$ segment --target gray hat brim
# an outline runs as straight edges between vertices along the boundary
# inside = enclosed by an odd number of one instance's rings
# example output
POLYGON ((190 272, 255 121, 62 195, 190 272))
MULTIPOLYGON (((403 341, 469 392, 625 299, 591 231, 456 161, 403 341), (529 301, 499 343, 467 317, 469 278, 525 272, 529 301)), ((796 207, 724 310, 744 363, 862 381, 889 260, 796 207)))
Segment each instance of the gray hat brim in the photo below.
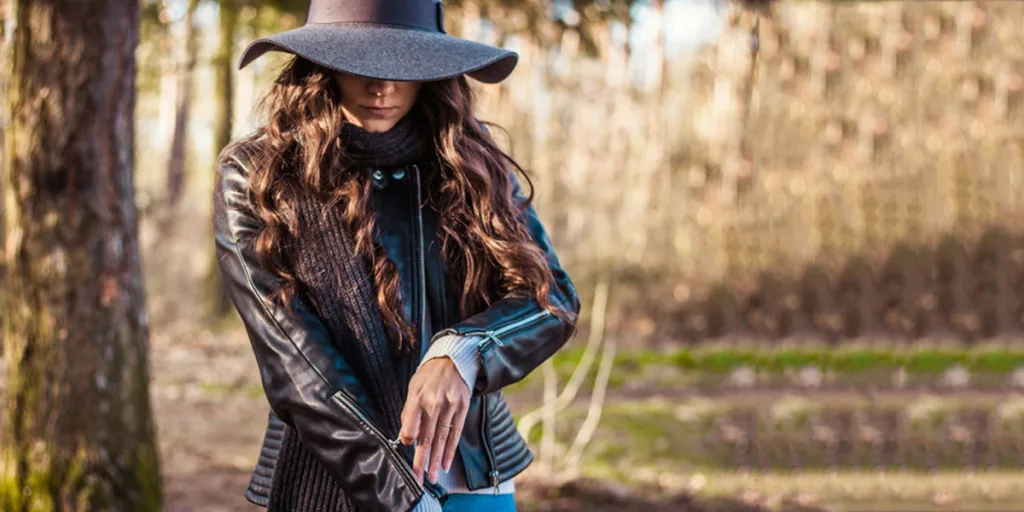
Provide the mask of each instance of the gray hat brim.
POLYGON ((329 69, 382 80, 405 81, 431 81, 449 78, 464 74, 484 83, 498 83, 509 76, 518 62, 518 53, 440 33, 398 26, 363 23, 344 23, 322 24, 312 23, 252 41, 242 53, 239 63, 239 70, 269 51, 279 51, 297 55, 329 69))

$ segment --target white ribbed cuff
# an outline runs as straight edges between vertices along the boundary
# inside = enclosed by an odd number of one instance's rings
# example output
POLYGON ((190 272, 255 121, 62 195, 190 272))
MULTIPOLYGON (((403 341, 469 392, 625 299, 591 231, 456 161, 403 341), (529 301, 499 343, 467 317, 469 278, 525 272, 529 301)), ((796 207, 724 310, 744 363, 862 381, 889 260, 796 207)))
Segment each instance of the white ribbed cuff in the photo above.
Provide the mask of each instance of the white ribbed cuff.
POLYGON ((443 509, 439 501, 433 495, 428 492, 425 492, 423 497, 411 512, 443 512, 443 509))
POLYGON ((441 357, 450 357, 471 392, 474 388, 481 361, 477 346, 481 338, 476 336, 462 336, 455 334, 448 334, 438 338, 431 343, 419 366, 431 359, 441 357))

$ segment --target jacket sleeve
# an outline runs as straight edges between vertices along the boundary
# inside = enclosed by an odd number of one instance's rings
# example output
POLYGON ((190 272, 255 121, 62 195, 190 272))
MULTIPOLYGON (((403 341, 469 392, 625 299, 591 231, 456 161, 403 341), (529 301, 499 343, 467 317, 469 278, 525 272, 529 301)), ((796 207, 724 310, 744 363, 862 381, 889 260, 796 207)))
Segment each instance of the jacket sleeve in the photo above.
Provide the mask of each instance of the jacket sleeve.
POLYGON ((372 420, 370 400, 349 364, 337 348, 323 322, 298 295, 290 302, 296 316, 290 316, 276 303, 268 307, 263 300, 282 285, 279 277, 258 267, 252 239, 260 223, 248 207, 248 193, 242 162, 232 157, 218 165, 214 202, 214 225, 217 258, 231 299, 240 315, 251 343, 260 371, 263 388, 273 411, 285 422, 295 428, 303 444, 329 471, 361 511, 408 511, 413 509, 424 494, 424 489, 416 480, 408 463, 389 443, 372 420))
MULTIPOLYGON (((432 342, 446 335, 457 334, 463 337, 477 337, 476 347, 480 355, 480 368, 476 376, 473 394, 484 394, 499 390, 522 379, 565 344, 575 331, 573 324, 554 315, 540 305, 535 298, 507 296, 494 302, 485 310, 444 329, 434 335, 432 342)), ((555 280, 548 297, 552 304, 568 312, 573 319, 577 318, 580 308, 579 298, 573 283, 561 264, 549 238, 532 204, 521 216, 533 240, 544 253, 555 280)), ((515 198, 524 199, 523 189, 513 171, 509 175, 515 198)))

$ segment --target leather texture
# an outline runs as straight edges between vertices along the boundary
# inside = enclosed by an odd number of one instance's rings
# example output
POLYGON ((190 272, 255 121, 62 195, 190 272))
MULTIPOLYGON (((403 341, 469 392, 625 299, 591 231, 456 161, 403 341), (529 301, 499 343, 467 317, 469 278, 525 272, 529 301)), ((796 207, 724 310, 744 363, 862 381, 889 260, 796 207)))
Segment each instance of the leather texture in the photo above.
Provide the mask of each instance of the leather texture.
POLYGON ((276 462, 280 452, 284 435, 285 424, 270 411, 268 415, 268 421, 259 457, 244 496, 253 503, 266 508, 276 466, 276 462))
MULTIPOLYGON (((247 184, 248 150, 236 149, 220 159, 214 197, 214 224, 218 260, 231 298, 242 319, 259 366, 263 388, 271 408, 263 445, 245 497, 260 507, 275 503, 275 476, 282 471, 281 447, 289 429, 345 491, 345 498, 355 509, 370 511, 410 511, 427 489, 443 500, 445 491, 434 485, 420 486, 411 475, 411 449, 393 447, 374 420, 373 397, 369 396, 340 347, 348 340, 333 339, 324 323, 300 294, 290 304, 296 315, 288 316, 280 305, 264 300, 282 284, 276 276, 259 268, 251 242, 260 224, 251 210, 247 184)), ((517 475, 534 459, 524 439, 520 436, 500 389, 525 377, 563 345, 572 336, 573 326, 543 310, 535 300, 509 297, 497 300, 487 309, 467 319, 458 319, 458 295, 447 287, 440 250, 439 215, 424 199, 421 173, 428 171, 412 165, 398 168, 369 169, 376 183, 370 206, 377 212, 379 231, 377 236, 398 268, 408 320, 418 326, 421 315, 430 320, 421 333, 421 357, 432 340, 446 332, 477 333, 488 337, 480 346, 484 364, 478 376, 459 449, 470 490, 494 486, 517 475)), ((545 253, 558 284, 551 290, 551 300, 576 317, 580 307, 576 290, 560 263, 532 205, 522 218, 536 242, 545 253)), ((411 360, 399 373, 406 385, 419 362, 411 360)), ((509 174, 518 197, 523 192, 513 172, 509 174)))

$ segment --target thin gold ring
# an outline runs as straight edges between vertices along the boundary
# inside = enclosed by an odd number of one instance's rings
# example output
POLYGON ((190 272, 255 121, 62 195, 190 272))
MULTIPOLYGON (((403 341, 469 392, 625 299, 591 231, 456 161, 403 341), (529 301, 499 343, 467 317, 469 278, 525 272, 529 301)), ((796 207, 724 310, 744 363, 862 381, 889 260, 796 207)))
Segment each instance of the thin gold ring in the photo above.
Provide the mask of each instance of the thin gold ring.
POLYGON ((441 427, 446 428, 451 428, 454 426, 451 424, 440 424, 437 426, 441 427))

